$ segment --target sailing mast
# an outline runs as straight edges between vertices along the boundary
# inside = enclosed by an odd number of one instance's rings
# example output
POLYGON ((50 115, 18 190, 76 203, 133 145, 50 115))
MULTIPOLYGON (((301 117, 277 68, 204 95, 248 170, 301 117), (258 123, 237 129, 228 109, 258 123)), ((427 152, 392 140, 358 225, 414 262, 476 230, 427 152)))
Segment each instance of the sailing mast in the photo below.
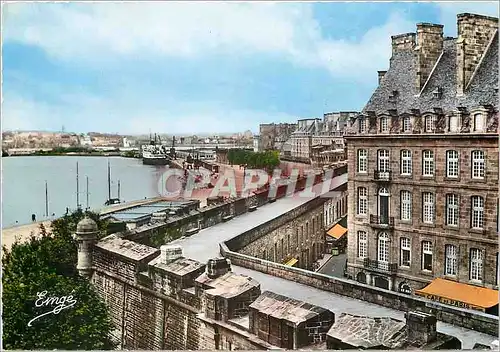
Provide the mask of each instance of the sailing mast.
POLYGON ((77 161, 76 166, 76 202, 77 208, 78 210, 80 206, 79 201, 79 165, 77 161))
POLYGON ((86 209, 89 210, 89 180, 87 175, 86 178, 86 209))
POLYGON ((49 214, 48 207, 48 188, 47 181, 45 181, 45 206, 46 216, 47 218, 49 214))
POLYGON ((108 159, 108 200, 111 200, 111 186, 110 169, 110 163, 108 159))

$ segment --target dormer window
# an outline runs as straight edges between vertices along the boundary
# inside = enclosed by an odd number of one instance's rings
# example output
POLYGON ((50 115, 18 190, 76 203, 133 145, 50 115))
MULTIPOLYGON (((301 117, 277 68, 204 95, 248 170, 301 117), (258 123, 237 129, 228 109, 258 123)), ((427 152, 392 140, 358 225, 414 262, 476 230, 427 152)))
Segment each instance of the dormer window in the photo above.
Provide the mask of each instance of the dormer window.
POLYGON ((481 113, 475 113, 473 117, 473 131, 476 132, 483 132, 484 130, 484 115, 481 113))
POLYGON ((434 115, 427 115, 425 118, 425 132, 434 132, 435 128, 435 120, 436 120, 434 115))
POLYGON ((359 121, 359 129, 360 133, 365 133, 366 131, 366 118, 360 118, 359 121))
POLYGON ((432 93, 434 98, 436 99, 440 99, 442 95, 443 91, 442 88, 439 87, 435 89, 432 93))
POLYGON ((400 93, 396 90, 393 90, 391 94, 389 96, 389 101, 390 101, 394 102, 398 96, 399 94, 400 93))
POLYGON ((384 132, 388 132, 388 118, 386 117, 382 117, 380 120, 380 131, 384 133, 384 132))
POLYGON ((402 132, 409 132, 411 127, 411 125, 410 116, 403 116, 402 119, 402 132))

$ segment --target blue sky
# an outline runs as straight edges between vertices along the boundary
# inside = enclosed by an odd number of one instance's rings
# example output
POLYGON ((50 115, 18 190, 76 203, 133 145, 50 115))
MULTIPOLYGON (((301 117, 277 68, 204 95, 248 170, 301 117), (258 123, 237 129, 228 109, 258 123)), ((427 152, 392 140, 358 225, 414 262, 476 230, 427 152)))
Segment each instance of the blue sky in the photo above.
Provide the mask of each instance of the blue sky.
POLYGON ((198 133, 258 131, 258 123, 291 122, 304 117, 321 117, 327 111, 360 111, 377 85, 377 70, 387 69, 391 52, 390 35, 415 31, 417 22, 444 23, 445 35, 456 36, 456 13, 469 12, 498 16, 498 6, 495 2, 438 3, 217 3, 152 3, 20 3, 3 5, 3 93, 2 130, 60 130, 63 125, 67 131, 83 132, 96 131, 129 134, 156 132, 182 134, 198 133))

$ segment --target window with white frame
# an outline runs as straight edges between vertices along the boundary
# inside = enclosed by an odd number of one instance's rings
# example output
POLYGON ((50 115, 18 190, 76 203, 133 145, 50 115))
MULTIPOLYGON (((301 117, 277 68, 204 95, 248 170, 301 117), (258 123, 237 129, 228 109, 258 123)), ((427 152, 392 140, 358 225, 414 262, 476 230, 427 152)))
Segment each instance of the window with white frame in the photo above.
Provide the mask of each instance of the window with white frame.
POLYGON ((367 192, 367 188, 363 187, 359 187, 358 190, 358 215, 367 215, 368 197, 367 192))
POLYGON ((401 192, 401 220, 406 221, 410 221, 412 216, 412 195, 410 191, 404 190, 402 191, 401 192))
POLYGON ((480 282, 482 281, 483 263, 483 251, 479 249, 473 248, 470 251, 470 278, 471 280, 480 282))
POLYGON ((459 216, 459 210, 458 195, 456 194, 447 194, 446 197, 446 225, 451 226, 458 226, 459 216))
POLYGON ((473 131, 477 132, 481 132, 484 131, 484 115, 481 113, 475 113, 473 119, 473 131))
POLYGON ((435 120, 436 120, 434 115, 427 115, 425 118, 425 131, 428 132, 433 132, 435 128, 435 120))
POLYGON ((411 123, 410 116, 404 116, 402 119, 402 131, 405 132, 409 132, 411 127, 411 123))
POLYGON ((388 268, 389 256, 389 237, 387 233, 382 233, 379 235, 378 244, 378 267, 381 269, 387 270, 388 268))
POLYGON ((367 127, 366 118, 361 117, 359 120, 359 131, 362 133, 366 132, 367 127))
POLYGON ((479 150, 476 150, 472 152, 472 178, 477 179, 484 179, 485 173, 485 159, 484 152, 479 150))
POLYGON ((379 150, 378 153, 378 171, 381 173, 388 173, 390 170, 390 157, 389 150, 379 150))
POLYGON ((410 150, 402 150, 401 153, 401 175, 411 175, 412 173, 412 154, 410 150))
POLYGON ((484 198, 480 196, 473 196, 471 200, 472 206, 472 215, 471 213, 472 222, 471 227, 475 229, 482 229, 484 225, 484 198))
POLYGON ((423 222, 429 224, 433 224, 434 220, 434 194, 430 192, 423 192, 423 198, 422 196, 423 204, 423 222))
POLYGON ((458 151, 454 150, 448 150, 446 153, 446 176, 449 178, 457 178, 459 175, 459 156, 458 151))
POLYGON ((431 150, 424 150, 423 153, 422 158, 423 156, 422 175, 425 176, 433 176, 434 174, 434 152, 431 150))
POLYGON ((358 152, 358 172, 361 173, 367 173, 368 163, 368 154, 367 150, 363 149, 359 149, 358 152))
POLYGON ((380 120, 380 131, 383 132, 388 132, 388 118, 386 117, 382 117, 380 120))
POLYGON ((402 237, 400 241, 401 241, 401 251, 400 266, 406 267, 410 267, 411 255, 411 251, 410 240, 411 239, 402 237))
POLYGON ((364 231, 358 231, 358 257, 361 258, 366 258, 367 256, 367 233, 364 231))
POLYGON ((433 252, 432 243, 429 241, 423 241, 422 244, 422 270, 431 271, 432 271, 432 262, 433 252))
POLYGON ((457 247, 454 245, 446 245, 445 248, 445 275, 452 276, 456 276, 457 274, 457 247))

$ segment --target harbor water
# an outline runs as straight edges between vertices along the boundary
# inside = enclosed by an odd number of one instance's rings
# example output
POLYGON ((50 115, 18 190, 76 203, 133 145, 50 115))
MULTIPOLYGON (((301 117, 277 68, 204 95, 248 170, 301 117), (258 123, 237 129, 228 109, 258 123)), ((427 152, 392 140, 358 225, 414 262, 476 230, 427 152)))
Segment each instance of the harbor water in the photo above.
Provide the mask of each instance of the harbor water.
POLYGON ((104 203, 108 200, 108 160, 110 164, 111 184, 111 198, 118 198, 118 180, 120 184, 120 200, 125 201, 130 201, 159 196, 161 191, 158 185, 167 167, 143 165, 141 159, 114 157, 47 156, 2 157, 2 228, 30 223, 34 213, 37 221, 45 220, 64 215, 67 207, 71 211, 77 208, 77 161, 78 171, 79 204, 83 209, 87 208, 87 177, 88 179, 88 207, 94 210, 98 210, 104 207, 104 203), (46 182, 47 184, 48 216, 46 216, 46 182))

